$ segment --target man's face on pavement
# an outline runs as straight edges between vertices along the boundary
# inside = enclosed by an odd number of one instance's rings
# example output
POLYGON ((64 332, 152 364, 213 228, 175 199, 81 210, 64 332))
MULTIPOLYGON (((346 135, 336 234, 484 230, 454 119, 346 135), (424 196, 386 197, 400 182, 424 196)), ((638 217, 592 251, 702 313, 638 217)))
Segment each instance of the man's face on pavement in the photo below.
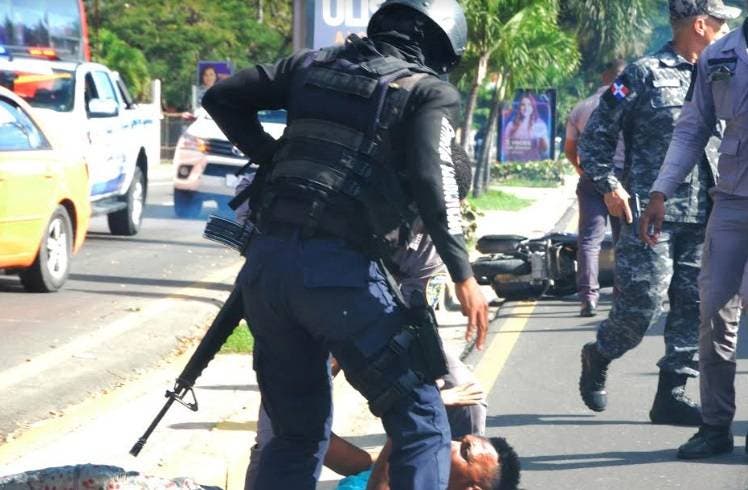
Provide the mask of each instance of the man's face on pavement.
POLYGON ((451 469, 448 490, 464 490, 481 488, 479 483, 490 479, 496 472, 498 468, 498 455, 495 449, 488 440, 482 437, 467 435, 460 440, 452 442, 451 451, 451 469))

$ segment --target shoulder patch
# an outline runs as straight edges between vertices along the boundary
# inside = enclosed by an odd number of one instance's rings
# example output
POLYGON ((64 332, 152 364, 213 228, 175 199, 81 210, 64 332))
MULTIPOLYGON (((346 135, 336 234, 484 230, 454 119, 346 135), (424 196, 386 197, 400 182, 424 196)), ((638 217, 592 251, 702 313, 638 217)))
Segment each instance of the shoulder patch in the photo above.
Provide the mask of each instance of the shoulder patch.
POLYGON ((625 78, 621 76, 616 79, 610 86, 607 91, 601 97, 609 103, 618 103, 626 99, 630 95, 632 91, 625 78))

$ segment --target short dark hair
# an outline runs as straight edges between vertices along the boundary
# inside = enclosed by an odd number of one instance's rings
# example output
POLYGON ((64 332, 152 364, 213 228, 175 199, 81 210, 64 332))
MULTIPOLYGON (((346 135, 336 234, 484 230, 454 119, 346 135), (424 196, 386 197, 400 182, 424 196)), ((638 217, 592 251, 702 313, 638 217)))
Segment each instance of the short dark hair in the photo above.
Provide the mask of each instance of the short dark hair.
POLYGON ((490 490, 517 490, 520 480, 521 465, 518 455, 512 446, 503 437, 490 437, 489 441, 495 449, 498 455, 499 467, 499 476, 498 480, 490 490))
POLYGON ((623 59, 617 58, 607 62, 604 66, 604 69, 601 75, 604 84, 608 85, 611 83, 622 73, 626 66, 626 63, 623 59))
POLYGON ((461 201, 466 198, 470 190, 472 182, 472 171, 470 158, 464 148, 454 141, 452 144, 452 158, 455 171, 455 176, 458 189, 458 196, 461 201))

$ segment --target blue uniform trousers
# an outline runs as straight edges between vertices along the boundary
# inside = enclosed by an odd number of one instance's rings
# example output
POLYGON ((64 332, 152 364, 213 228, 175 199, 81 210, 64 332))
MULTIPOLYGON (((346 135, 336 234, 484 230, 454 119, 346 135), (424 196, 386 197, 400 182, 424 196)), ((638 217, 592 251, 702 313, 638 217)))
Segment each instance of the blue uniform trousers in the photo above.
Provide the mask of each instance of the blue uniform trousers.
MULTIPOLYGON (((255 341, 254 364, 264 405, 271 419, 275 436, 262 452, 257 480, 257 489, 314 489, 328 444, 331 412, 331 386, 327 362, 329 352, 334 355, 345 373, 361 370, 386 347, 391 337, 403 327, 405 320, 403 312, 397 305, 377 264, 337 239, 305 239, 292 229, 283 229, 274 233, 255 235, 249 247, 246 263, 239 277, 245 310, 255 341)), ((445 410, 436 387, 430 382, 418 386, 381 416, 384 427, 393 442, 390 469, 391 489, 445 489, 449 476, 450 433, 445 410)), ((408 370, 407 362, 401 362, 384 371, 384 377, 394 381, 408 370)), ((358 387, 368 399, 374 394, 358 387)))

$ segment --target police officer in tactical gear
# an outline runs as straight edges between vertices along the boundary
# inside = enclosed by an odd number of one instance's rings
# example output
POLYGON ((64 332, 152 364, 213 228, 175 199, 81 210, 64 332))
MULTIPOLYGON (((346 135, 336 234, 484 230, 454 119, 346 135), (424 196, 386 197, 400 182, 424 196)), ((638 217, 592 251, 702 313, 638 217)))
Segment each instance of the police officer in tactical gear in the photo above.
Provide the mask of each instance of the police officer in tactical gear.
POLYGON ((394 444, 390 460, 390 481, 393 488, 446 489, 449 475, 450 434, 446 414, 428 364, 415 362, 427 355, 412 334, 413 317, 392 291, 380 258, 387 257, 394 246, 407 242, 413 217, 419 214, 451 276, 468 322, 468 337, 477 331, 477 344, 482 347, 487 327, 487 304, 474 280, 462 234, 460 210, 450 148, 460 101, 458 91, 438 77, 457 63, 465 48, 467 29, 463 12, 455 0, 387 0, 371 18, 366 39, 351 35, 342 46, 297 53, 276 63, 245 70, 217 84, 204 95, 203 105, 231 141, 261 167, 249 191, 253 218, 258 230, 249 243, 246 263, 238 279, 255 342, 254 363, 262 396, 276 436, 263 452, 256 488, 314 489, 327 446, 331 406, 328 354, 333 353, 351 384, 366 397, 394 444), (283 137, 277 141, 263 131, 256 112, 265 109, 287 109, 289 122, 283 137))

